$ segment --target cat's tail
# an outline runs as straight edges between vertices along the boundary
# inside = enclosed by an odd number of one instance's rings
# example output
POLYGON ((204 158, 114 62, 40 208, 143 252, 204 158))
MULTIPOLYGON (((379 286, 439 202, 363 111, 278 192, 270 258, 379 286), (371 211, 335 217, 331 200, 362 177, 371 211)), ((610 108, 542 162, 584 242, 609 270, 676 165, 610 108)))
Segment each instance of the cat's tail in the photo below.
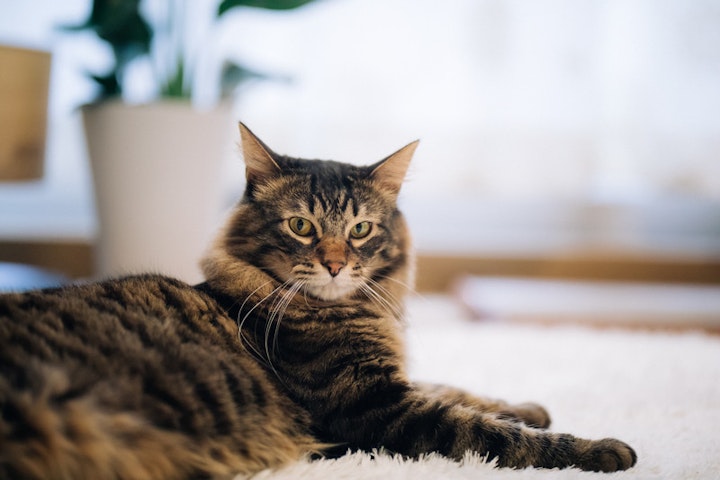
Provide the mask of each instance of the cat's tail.
POLYGON ((42 366, 35 369, 40 371, 41 381, 36 384, 10 388, 9 381, 0 377, 0 479, 27 480, 114 479, 149 480, 191 478, 231 478, 235 472, 244 470, 242 459, 235 456, 225 447, 211 440, 192 442, 185 436, 150 425, 141 418, 130 413, 109 411, 98 404, 90 391, 74 390, 68 375, 58 369, 42 366))

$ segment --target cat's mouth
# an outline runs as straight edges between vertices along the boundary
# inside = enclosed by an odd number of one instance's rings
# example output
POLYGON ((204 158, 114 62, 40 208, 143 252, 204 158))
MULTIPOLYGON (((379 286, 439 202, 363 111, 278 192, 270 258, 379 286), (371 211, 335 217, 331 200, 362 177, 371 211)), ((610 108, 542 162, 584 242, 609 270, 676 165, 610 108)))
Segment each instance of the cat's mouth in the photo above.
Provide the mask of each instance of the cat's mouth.
POLYGON ((357 290, 357 286, 348 275, 343 275, 332 276, 328 275, 318 275, 319 278, 309 281, 306 287, 306 291, 312 296, 325 301, 334 301, 342 299, 349 296, 357 290))
POLYGON ((349 270, 343 269, 338 272, 331 272, 324 268, 318 269, 313 270, 312 274, 301 274, 295 277, 295 281, 302 284, 300 291, 308 295, 323 301, 336 301, 350 296, 354 293, 361 287, 356 276, 351 274, 349 270))

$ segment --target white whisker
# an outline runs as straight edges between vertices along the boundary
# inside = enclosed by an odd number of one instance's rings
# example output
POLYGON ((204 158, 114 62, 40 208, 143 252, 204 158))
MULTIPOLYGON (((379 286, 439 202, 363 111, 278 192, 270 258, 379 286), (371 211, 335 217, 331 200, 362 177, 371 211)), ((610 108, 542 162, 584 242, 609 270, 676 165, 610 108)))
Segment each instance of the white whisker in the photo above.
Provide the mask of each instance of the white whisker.
POLYGON ((386 310, 395 318, 402 321, 404 315, 403 303, 396 298, 384 287, 379 283, 370 278, 365 277, 364 282, 361 286, 361 290, 368 298, 376 303, 380 307, 386 310))
POLYGON ((240 317, 247 301, 258 291, 267 285, 272 282, 268 281, 252 292, 245 300, 239 309, 237 321, 238 327, 238 335, 242 346, 248 351, 248 347, 252 350, 251 354, 254 354, 259 360, 264 361, 264 359, 261 353, 255 345, 247 338, 243 332, 243 328, 246 322, 254 310, 255 310, 263 303, 283 288, 289 282, 286 282, 277 287, 271 292, 252 306, 240 321, 240 317))
POLYGON ((423 304, 430 304, 428 297, 419 292, 405 282, 399 280, 392 277, 386 276, 378 276, 377 278, 384 280, 388 280, 396 283, 400 285, 406 289, 409 294, 413 296, 413 298, 420 300, 423 304))
MULTIPOLYGON (((275 320, 275 328, 272 345, 272 357, 276 356, 280 325, 288 306, 295 296, 304 285, 304 281, 299 281, 291 285, 288 291, 284 293, 276 311, 275 320)), ((268 338, 266 338, 266 352, 269 358, 271 356, 268 350, 268 338)))
POLYGON ((273 358, 276 357, 279 332, 281 323, 288 306, 297 293, 304 285, 303 281, 288 280, 273 292, 276 296, 268 310, 269 315, 266 320, 264 342, 265 357, 267 364, 281 381, 283 381, 273 362, 273 358), (271 338, 272 340, 272 350, 271 347, 271 338), (289 289, 284 289, 289 286, 289 289))
POLYGON ((378 278, 383 280, 387 280, 395 283, 405 288, 406 292, 414 296, 418 297, 422 299, 427 300, 425 297, 412 286, 405 282, 389 276, 379 276, 378 278))

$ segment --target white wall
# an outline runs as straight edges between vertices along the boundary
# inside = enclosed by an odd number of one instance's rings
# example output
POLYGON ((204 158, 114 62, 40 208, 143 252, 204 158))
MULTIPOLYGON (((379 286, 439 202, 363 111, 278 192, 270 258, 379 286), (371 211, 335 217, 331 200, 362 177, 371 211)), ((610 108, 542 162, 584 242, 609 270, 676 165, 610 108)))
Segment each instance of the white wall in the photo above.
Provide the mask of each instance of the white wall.
MULTIPOLYGON (((685 244, 720 250, 720 208, 720 27, 720 0, 358 0, 322 0, 294 12, 239 11, 222 20, 213 31, 208 29, 216 1, 191 1, 193 41, 201 67, 199 104, 213 98, 217 65, 224 56, 237 59, 257 69, 292 77, 292 81, 249 84, 238 93, 237 115, 272 146, 283 153, 364 163, 375 161, 417 137, 422 140, 403 200, 417 231, 420 245, 435 249, 447 239, 436 234, 445 223, 449 231, 464 232, 465 244, 506 243, 508 232, 527 243, 526 225, 541 224, 543 232, 574 228, 577 238, 614 229, 640 246, 656 237, 651 227, 666 211, 685 212, 669 219, 670 231, 692 231, 703 239, 685 244)), ((74 107, 88 99, 90 84, 81 76, 84 69, 100 68, 107 60, 106 52, 86 36, 71 36, 51 29, 56 23, 75 23, 83 18, 90 2, 76 0, 20 2, 0 0, 0 40, 45 46, 55 53, 47 179, 41 185, 0 187, 0 229, 22 235, 40 222, 29 211, 56 212, 36 230, 41 233, 50 225, 68 235, 93 235, 92 195, 79 122, 74 107)), ((136 89, 137 99, 149 92, 141 82, 136 89)), ((241 166, 233 162, 235 179, 241 166)))

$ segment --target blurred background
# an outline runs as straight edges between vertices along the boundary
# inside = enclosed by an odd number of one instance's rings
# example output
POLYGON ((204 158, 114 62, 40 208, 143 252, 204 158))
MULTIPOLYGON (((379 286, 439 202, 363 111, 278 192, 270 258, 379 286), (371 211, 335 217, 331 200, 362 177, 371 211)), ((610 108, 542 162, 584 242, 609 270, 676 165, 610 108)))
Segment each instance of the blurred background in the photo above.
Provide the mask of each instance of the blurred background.
MULTIPOLYGON (((240 119, 277 152, 313 158, 329 158, 361 164, 375 162, 413 140, 422 139, 401 198, 419 253, 418 290, 449 291, 466 275, 702 284, 720 283, 720 0, 446 0, 317 0, 287 11, 239 7, 216 19, 219 1, 201 0, 186 3, 182 30, 183 48, 194 67, 192 105, 201 113, 219 109, 221 67, 227 60, 243 65, 244 79, 220 108, 230 111, 218 171, 220 197, 212 208, 221 213, 237 199, 243 187, 242 165, 235 150, 235 122, 240 119)), ((90 31, 67 31, 58 27, 83 24, 92 6, 88 0, 0 1, 0 44, 52 53, 43 176, 28 182, 0 182, 0 261, 33 264, 75 278, 99 275, 95 246, 100 235, 100 219, 80 106, 96 98, 97 86, 86 73, 107 71, 113 52, 90 31)), ((151 78, 158 61, 140 58, 128 66, 122 100, 127 106, 155 102, 158 91, 151 78)), ((163 12, 162 0, 141 1, 142 12, 151 20, 163 12)), ((176 197, 192 195, 179 187, 164 193, 176 197)), ((156 123, 150 129, 159 137, 164 126, 156 123)), ((179 207, 171 217, 176 224, 183 217, 179 207)), ((126 184, 126 195, 135 196, 132 184, 126 184)))

